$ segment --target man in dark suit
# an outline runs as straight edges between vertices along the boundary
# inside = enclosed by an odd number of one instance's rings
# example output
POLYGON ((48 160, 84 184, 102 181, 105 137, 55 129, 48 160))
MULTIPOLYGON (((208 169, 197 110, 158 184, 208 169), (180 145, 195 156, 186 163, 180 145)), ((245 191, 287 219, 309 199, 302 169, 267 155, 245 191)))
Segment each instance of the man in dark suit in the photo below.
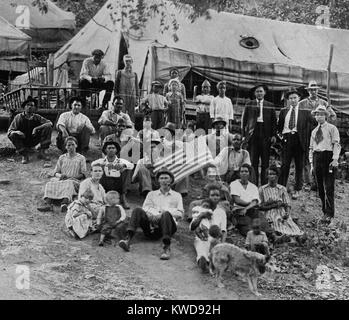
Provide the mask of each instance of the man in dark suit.
POLYGON ((258 164, 261 157, 261 185, 267 184, 266 170, 269 165, 270 149, 271 143, 275 143, 276 139, 276 132, 277 122, 275 110, 273 104, 265 100, 264 97, 268 89, 264 84, 259 84, 251 89, 255 99, 248 102, 245 107, 242 118, 242 134, 244 138, 244 142, 248 144, 248 150, 250 154, 253 169, 254 169, 256 177, 255 183, 258 184, 259 177, 258 164))
POLYGON ((295 88, 291 88, 285 95, 285 97, 288 101, 288 107, 283 108, 280 112, 277 130, 279 134, 283 136, 283 148, 281 158, 282 159, 281 172, 279 179, 279 184, 286 186, 288 179, 291 162, 293 158, 295 162, 295 185, 294 189, 295 191, 292 196, 293 199, 297 199, 303 184, 303 174, 302 176, 304 162, 304 158, 307 153, 309 148, 311 131, 315 127, 316 123, 310 111, 299 108, 300 93, 295 88))

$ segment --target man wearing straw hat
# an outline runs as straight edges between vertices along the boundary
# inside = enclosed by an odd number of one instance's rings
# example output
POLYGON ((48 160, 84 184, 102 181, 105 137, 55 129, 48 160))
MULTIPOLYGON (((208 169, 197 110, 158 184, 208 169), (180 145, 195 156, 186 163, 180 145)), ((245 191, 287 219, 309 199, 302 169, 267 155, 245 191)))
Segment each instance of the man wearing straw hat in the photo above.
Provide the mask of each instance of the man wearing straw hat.
MULTIPOLYGON (((336 114, 332 108, 328 104, 324 99, 322 99, 318 96, 318 92, 320 88, 315 80, 311 80, 306 88, 309 94, 308 97, 300 101, 299 108, 302 109, 313 111, 319 106, 324 106, 327 110, 329 114, 328 120, 330 123, 334 124, 337 118, 336 114)), ((310 172, 310 165, 308 159, 308 155, 305 158, 305 163, 303 172, 305 184, 309 186, 311 183, 312 189, 316 189, 316 185, 310 172)))
POLYGON ((319 194, 322 204, 322 210, 324 214, 324 218, 321 220, 325 223, 330 223, 332 218, 334 217, 335 210, 334 205, 334 195, 335 177, 338 164, 339 155, 341 150, 340 143, 340 137, 338 129, 334 125, 327 122, 325 118, 331 116, 325 106, 319 106, 311 112, 314 115, 318 125, 311 133, 309 159, 312 171, 314 172, 319 194))

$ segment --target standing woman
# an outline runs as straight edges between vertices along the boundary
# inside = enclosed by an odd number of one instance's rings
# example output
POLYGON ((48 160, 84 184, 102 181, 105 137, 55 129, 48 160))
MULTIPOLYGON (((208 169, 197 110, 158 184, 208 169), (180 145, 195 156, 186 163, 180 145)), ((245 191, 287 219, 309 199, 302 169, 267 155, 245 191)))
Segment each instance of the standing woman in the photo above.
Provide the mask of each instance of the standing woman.
POLYGON ((136 73, 132 71, 132 66, 133 60, 130 55, 124 55, 123 60, 126 67, 122 70, 117 70, 116 75, 114 94, 122 97, 124 101, 124 107, 122 111, 130 116, 132 122, 136 121, 135 120, 135 108, 138 104, 139 92, 138 81, 138 77, 136 73))
POLYGON ((167 122, 175 123, 176 129, 178 129, 182 128, 184 119, 184 111, 185 109, 184 104, 184 100, 183 95, 182 95, 179 90, 180 84, 179 80, 173 79, 169 82, 169 86, 171 91, 166 94, 166 99, 168 102, 167 118, 167 122))
POLYGON ((77 192, 79 188, 80 181, 86 177, 86 160, 84 156, 76 152, 76 149, 78 145, 77 139, 69 135, 65 140, 65 147, 67 152, 59 157, 54 172, 54 177, 45 185, 44 199, 48 205, 42 208, 38 208, 39 211, 48 211, 52 210, 52 200, 61 200, 61 212, 67 212, 67 205, 73 200, 73 196, 77 195, 77 192))
POLYGON ((91 170, 91 177, 86 179, 80 184, 79 193, 79 200, 82 196, 86 190, 92 190, 93 198, 89 204, 90 209, 93 214, 93 219, 96 219, 100 208, 104 205, 105 201, 105 190, 100 183, 100 181, 103 175, 103 166, 98 163, 93 163, 91 170))

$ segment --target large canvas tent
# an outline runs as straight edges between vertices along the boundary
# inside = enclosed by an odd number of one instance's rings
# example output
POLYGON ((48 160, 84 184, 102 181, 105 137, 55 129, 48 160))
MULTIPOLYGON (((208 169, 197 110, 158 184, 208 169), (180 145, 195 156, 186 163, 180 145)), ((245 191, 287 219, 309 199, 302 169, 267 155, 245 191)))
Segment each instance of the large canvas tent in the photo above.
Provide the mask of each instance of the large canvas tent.
POLYGON ((93 48, 99 48, 106 52, 105 60, 113 71, 120 67, 120 55, 125 53, 124 45, 127 44, 127 50, 134 58, 134 70, 138 73, 143 89, 148 89, 152 80, 156 79, 166 82, 169 78, 168 70, 173 66, 180 67, 182 78, 190 71, 196 72, 212 80, 226 79, 231 85, 241 89, 248 89, 257 81, 265 82, 273 91, 282 91, 291 86, 306 85, 310 79, 316 79, 322 87, 326 89, 326 72, 328 61, 330 44, 334 44, 331 83, 331 96, 334 105, 342 110, 349 110, 349 30, 323 29, 314 26, 277 21, 209 10, 210 18, 203 17, 191 22, 188 18, 189 12, 180 11, 168 2, 165 7, 168 16, 175 16, 179 27, 177 31, 178 42, 174 40, 172 28, 160 32, 160 14, 155 14, 153 18, 148 20, 142 29, 135 31, 129 28, 130 24, 127 19, 117 20, 109 8, 122 5, 122 1, 110 0, 80 32, 55 54, 55 68, 67 61, 80 61, 91 54, 93 48))
POLYGON ((28 35, 33 39, 32 48, 34 49, 57 50, 69 40, 73 37, 75 28, 75 16, 73 13, 62 10, 49 0, 46 1, 47 5, 47 12, 41 12, 39 6, 33 4, 33 0, 0 0, 0 16, 4 17, 12 24, 28 35))
POLYGON ((8 72, 25 72, 28 68, 27 61, 29 57, 30 53, 30 44, 31 38, 16 28, 12 25, 6 20, 0 16, 0 70, 8 72))

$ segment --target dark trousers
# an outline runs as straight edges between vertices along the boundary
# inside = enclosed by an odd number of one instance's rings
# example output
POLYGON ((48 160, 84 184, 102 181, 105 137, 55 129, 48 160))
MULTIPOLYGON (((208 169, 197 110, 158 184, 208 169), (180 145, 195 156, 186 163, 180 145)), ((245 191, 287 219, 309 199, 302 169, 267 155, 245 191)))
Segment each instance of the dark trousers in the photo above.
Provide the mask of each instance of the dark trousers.
POLYGON ((166 245, 170 245, 173 234, 177 231, 177 227, 173 217, 169 212, 164 212, 161 216, 159 223, 158 222, 158 227, 152 230, 150 221, 145 211, 141 208, 135 208, 132 213, 129 223, 128 232, 132 237, 136 231, 138 227, 142 228, 145 236, 153 240, 156 240, 162 238, 163 243, 166 245))
POLYGON ((264 132, 264 123, 257 123, 254 132, 249 143, 249 151, 251 159, 251 163, 255 173, 255 184, 258 185, 260 176, 261 185, 265 185, 267 183, 266 170, 269 166, 270 150, 271 143, 269 137, 265 137, 264 132), (261 171, 259 176, 259 159, 261 159, 261 171))
POLYGON ((211 128, 211 123, 210 114, 207 112, 198 112, 196 118, 196 129, 204 129, 207 135, 208 132, 208 129, 211 128))
POLYGON ((281 159, 282 160, 281 171, 278 183, 286 187, 288 180, 291 162, 294 158, 295 166, 295 191, 301 191, 303 184, 303 176, 304 154, 305 154, 300 142, 299 138, 298 133, 293 134, 289 133, 284 135, 285 141, 282 152, 281 159))
POLYGON ((335 210, 334 205, 334 193, 335 181, 336 169, 334 168, 332 169, 332 173, 329 172, 330 168, 329 166, 332 161, 333 153, 330 151, 324 151, 322 152, 314 152, 313 156, 313 160, 315 176, 319 194, 322 202, 322 210, 325 215, 332 217, 334 217, 335 210))
POLYGON ((126 171, 121 172, 120 177, 108 177, 103 174, 102 179, 101 177, 100 183, 103 187, 105 190, 105 192, 113 191, 117 191, 120 195, 125 193, 126 188, 127 184, 127 175, 129 171, 125 170, 126 171))
MULTIPOLYGON (((87 127, 84 127, 79 133, 75 134, 76 133, 70 133, 67 129, 69 136, 73 136, 77 139, 78 143, 77 152, 87 152, 89 148, 89 144, 90 140, 91 132, 87 127)), ((57 148, 61 150, 62 152, 66 152, 63 136, 61 131, 59 131, 57 137, 56 142, 57 148)))
POLYGON ((162 128, 165 124, 165 115, 163 110, 153 110, 151 113, 152 126, 154 130, 156 130, 162 128))
MULTIPOLYGON (((89 94, 89 92, 99 92, 103 90, 106 90, 106 92, 103 99, 102 106, 103 107, 110 101, 111 95, 114 88, 114 82, 112 81, 103 82, 95 81, 92 80, 92 83, 85 79, 79 81, 79 87, 82 91, 81 92, 81 97, 85 102, 86 98, 89 94)), ((86 107, 86 102, 85 104, 86 107)))
POLYGON ((12 134, 9 138, 10 140, 21 155, 26 155, 28 151, 28 149, 34 147, 38 144, 40 143, 40 149, 48 149, 51 143, 52 126, 47 126, 37 131, 35 135, 32 135, 24 137, 20 136, 16 134, 12 134))

